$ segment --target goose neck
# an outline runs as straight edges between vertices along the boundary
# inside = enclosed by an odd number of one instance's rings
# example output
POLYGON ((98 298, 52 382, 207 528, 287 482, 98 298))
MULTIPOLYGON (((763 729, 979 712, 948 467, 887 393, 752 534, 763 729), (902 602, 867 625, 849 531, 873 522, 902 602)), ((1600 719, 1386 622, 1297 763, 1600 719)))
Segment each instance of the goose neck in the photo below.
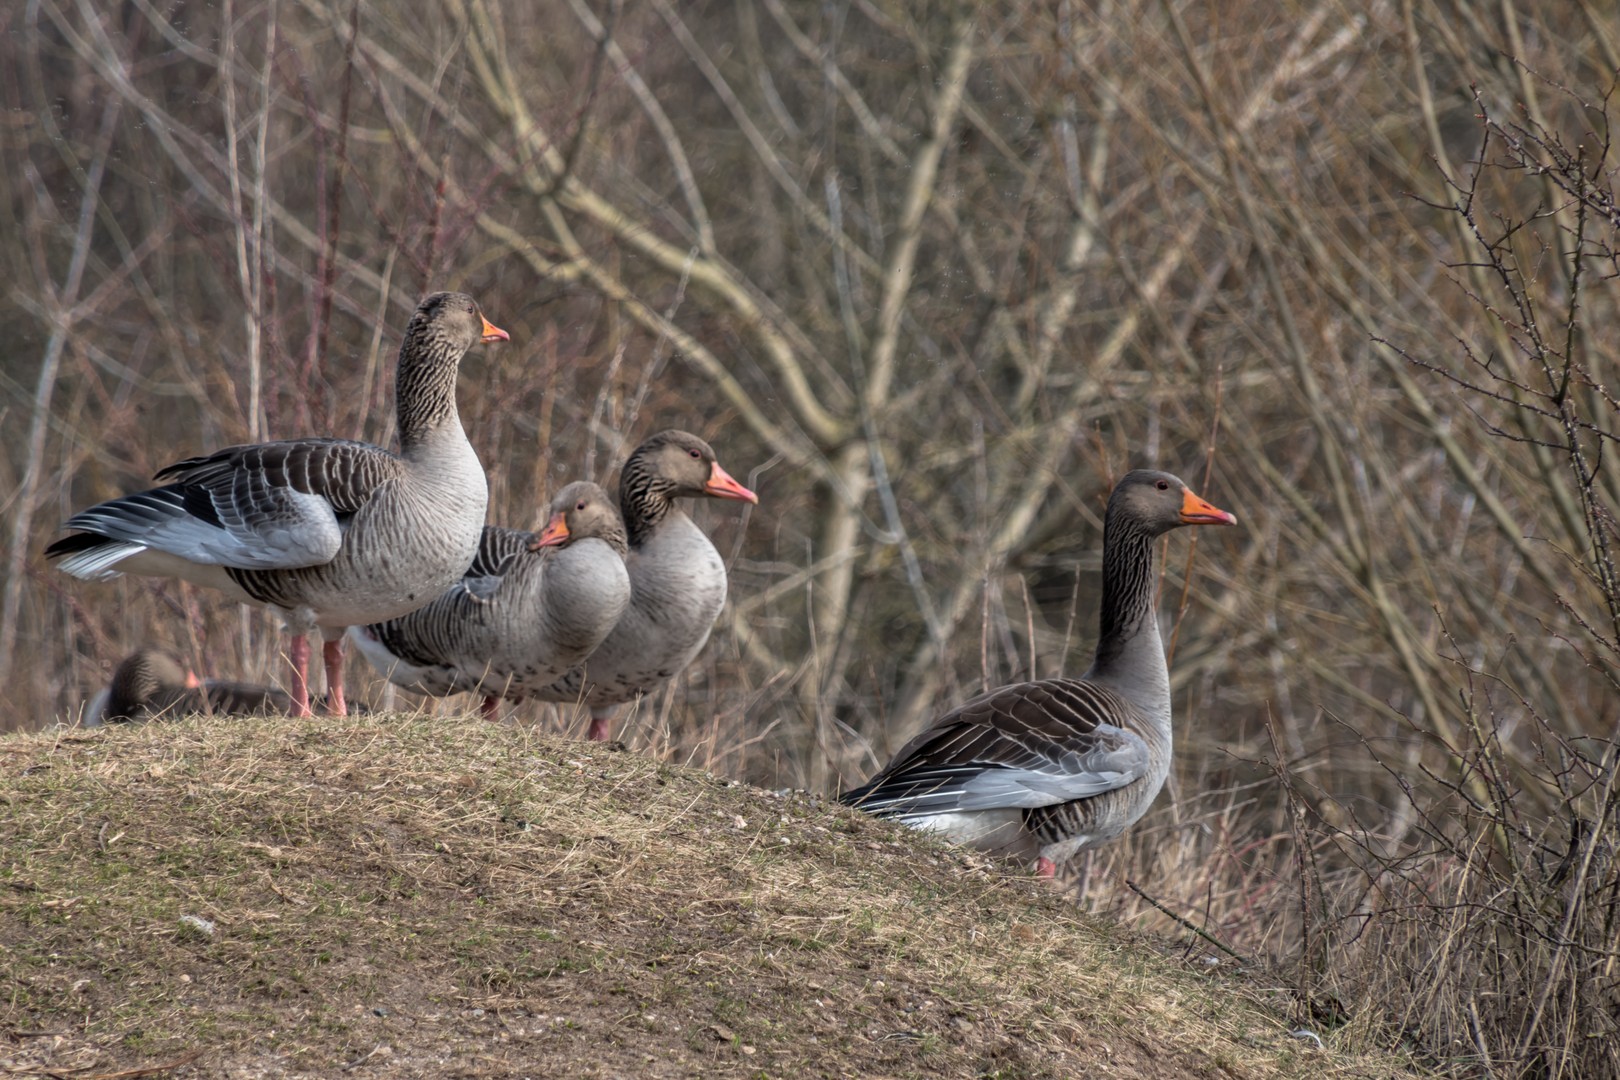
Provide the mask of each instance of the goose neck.
POLYGON ((1168 673, 1155 610, 1154 536, 1127 518, 1110 515, 1105 527, 1099 638, 1090 676, 1113 685, 1151 715, 1162 715, 1168 720, 1169 702, 1168 673))
POLYGON ((628 545, 632 549, 640 548, 650 539, 674 507, 670 486, 651 472, 637 467, 639 463, 633 460, 626 465, 620 484, 620 505, 628 545))
POLYGON ((402 343, 396 375, 396 404, 400 444, 403 452, 432 441, 434 436, 453 427, 459 433, 460 425, 456 402, 456 382, 460 358, 448 343, 421 333, 413 333, 402 343))

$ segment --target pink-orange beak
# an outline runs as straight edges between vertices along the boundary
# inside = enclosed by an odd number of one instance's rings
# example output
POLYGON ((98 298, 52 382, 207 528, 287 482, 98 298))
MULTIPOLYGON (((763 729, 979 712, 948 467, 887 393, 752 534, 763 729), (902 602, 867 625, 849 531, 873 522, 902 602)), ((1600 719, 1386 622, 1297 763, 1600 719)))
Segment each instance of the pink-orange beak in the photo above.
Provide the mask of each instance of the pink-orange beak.
POLYGON ((194 672, 187 670, 186 675, 185 684, 187 688, 201 688, 203 683, 199 676, 194 672))
POLYGON ((1234 514, 1220 509, 1188 490, 1184 494, 1184 499, 1180 514, 1180 523, 1190 525, 1206 524, 1233 525, 1238 522, 1234 514))
POLYGON ((545 527, 538 537, 528 548, 532 551, 537 551, 543 548, 561 546, 569 540, 571 535, 566 522, 564 513, 559 512, 552 515, 545 527))
POLYGON ((481 342, 488 343, 498 341, 510 341, 510 336, 507 332, 492 324, 487 318, 481 315, 482 323, 482 331, 481 342))
POLYGON ((705 493, 720 498, 737 500, 757 504, 759 500, 756 494, 743 486, 727 473, 716 461, 712 466, 710 478, 704 487, 705 493))

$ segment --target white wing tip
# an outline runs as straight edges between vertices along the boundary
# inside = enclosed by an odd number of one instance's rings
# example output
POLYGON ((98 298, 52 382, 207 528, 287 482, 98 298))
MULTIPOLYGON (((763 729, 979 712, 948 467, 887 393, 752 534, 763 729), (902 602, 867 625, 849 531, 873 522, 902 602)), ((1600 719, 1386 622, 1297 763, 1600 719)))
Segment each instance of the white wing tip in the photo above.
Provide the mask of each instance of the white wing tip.
POLYGON ((147 545, 122 541, 110 541, 64 557, 56 564, 62 571, 77 578, 94 581, 104 581, 114 579, 123 573, 115 566, 125 559, 147 550, 147 545))

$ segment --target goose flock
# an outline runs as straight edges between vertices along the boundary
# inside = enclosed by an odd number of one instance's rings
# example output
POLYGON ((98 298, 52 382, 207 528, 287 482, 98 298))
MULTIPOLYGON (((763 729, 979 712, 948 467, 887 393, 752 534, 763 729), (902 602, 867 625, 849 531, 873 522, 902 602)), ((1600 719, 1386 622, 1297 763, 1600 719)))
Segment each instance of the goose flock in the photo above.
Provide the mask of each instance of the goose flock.
MULTIPOLYGON (((616 711, 673 680, 700 653, 727 598, 725 562, 679 501, 696 498, 759 502, 720 465, 712 446, 688 432, 668 429, 645 438, 623 463, 616 498, 591 481, 571 482, 555 494, 539 534, 486 524, 488 480, 457 413, 456 384, 461 360, 474 346, 510 340, 465 293, 439 292, 420 302, 402 337, 396 371, 397 452, 358 441, 316 437, 231 447, 169 465, 155 476, 163 485, 101 503, 71 516, 45 555, 72 577, 101 581, 124 574, 180 579, 274 611, 289 633, 290 690, 198 678, 164 653, 146 648, 123 660, 89 719, 109 724, 181 715, 312 714, 312 701, 336 716, 348 711, 343 682, 346 641, 394 685, 425 695, 476 694, 484 716, 494 719, 503 700, 576 703, 590 710, 589 738, 608 740, 616 711), (323 642, 326 697, 311 694, 310 634, 323 642)), ((1237 518, 1202 499, 1169 473, 1138 469, 1117 482, 1105 515, 1100 630, 1094 662, 1082 678, 1018 682, 989 691, 941 714, 863 785, 841 796, 850 805, 1034 867, 1044 877, 1075 854, 1119 836, 1146 813, 1168 776, 1172 750, 1170 681, 1156 611, 1155 543, 1181 525, 1233 525, 1237 518)))
POLYGON ((421 302, 405 331, 396 371, 398 454, 363 442, 330 438, 306 438, 231 447, 168 466, 154 477, 169 484, 95 505, 71 517, 64 526, 76 532, 50 545, 44 554, 70 575, 97 581, 125 573, 176 578, 223 592, 230 599, 263 605, 277 613, 291 632, 292 696, 295 715, 310 715, 308 634, 321 631, 331 711, 344 714, 342 633, 348 626, 390 619, 416 609, 458 582, 477 550, 489 498, 485 472, 460 423, 454 392, 461 359, 477 343, 509 340, 509 334, 490 323, 469 295, 438 292, 421 302))

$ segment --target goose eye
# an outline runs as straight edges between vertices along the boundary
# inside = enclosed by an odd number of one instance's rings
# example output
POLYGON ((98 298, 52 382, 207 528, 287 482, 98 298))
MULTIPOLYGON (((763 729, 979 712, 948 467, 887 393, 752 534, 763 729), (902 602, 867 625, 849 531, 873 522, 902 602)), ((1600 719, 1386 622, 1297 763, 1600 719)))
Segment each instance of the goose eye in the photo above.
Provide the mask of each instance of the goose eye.
POLYGON ((701 459, 701 454, 698 450, 694 449, 689 449, 689 455, 694 459, 701 459))
POLYGON ((1165 491, 1169 490, 1169 483, 1166 481, 1161 479, 1156 482, 1156 486, 1158 490, 1165 491))
POLYGON ((576 503, 575 510, 578 511, 584 511, 587 504, 583 501, 576 503))

